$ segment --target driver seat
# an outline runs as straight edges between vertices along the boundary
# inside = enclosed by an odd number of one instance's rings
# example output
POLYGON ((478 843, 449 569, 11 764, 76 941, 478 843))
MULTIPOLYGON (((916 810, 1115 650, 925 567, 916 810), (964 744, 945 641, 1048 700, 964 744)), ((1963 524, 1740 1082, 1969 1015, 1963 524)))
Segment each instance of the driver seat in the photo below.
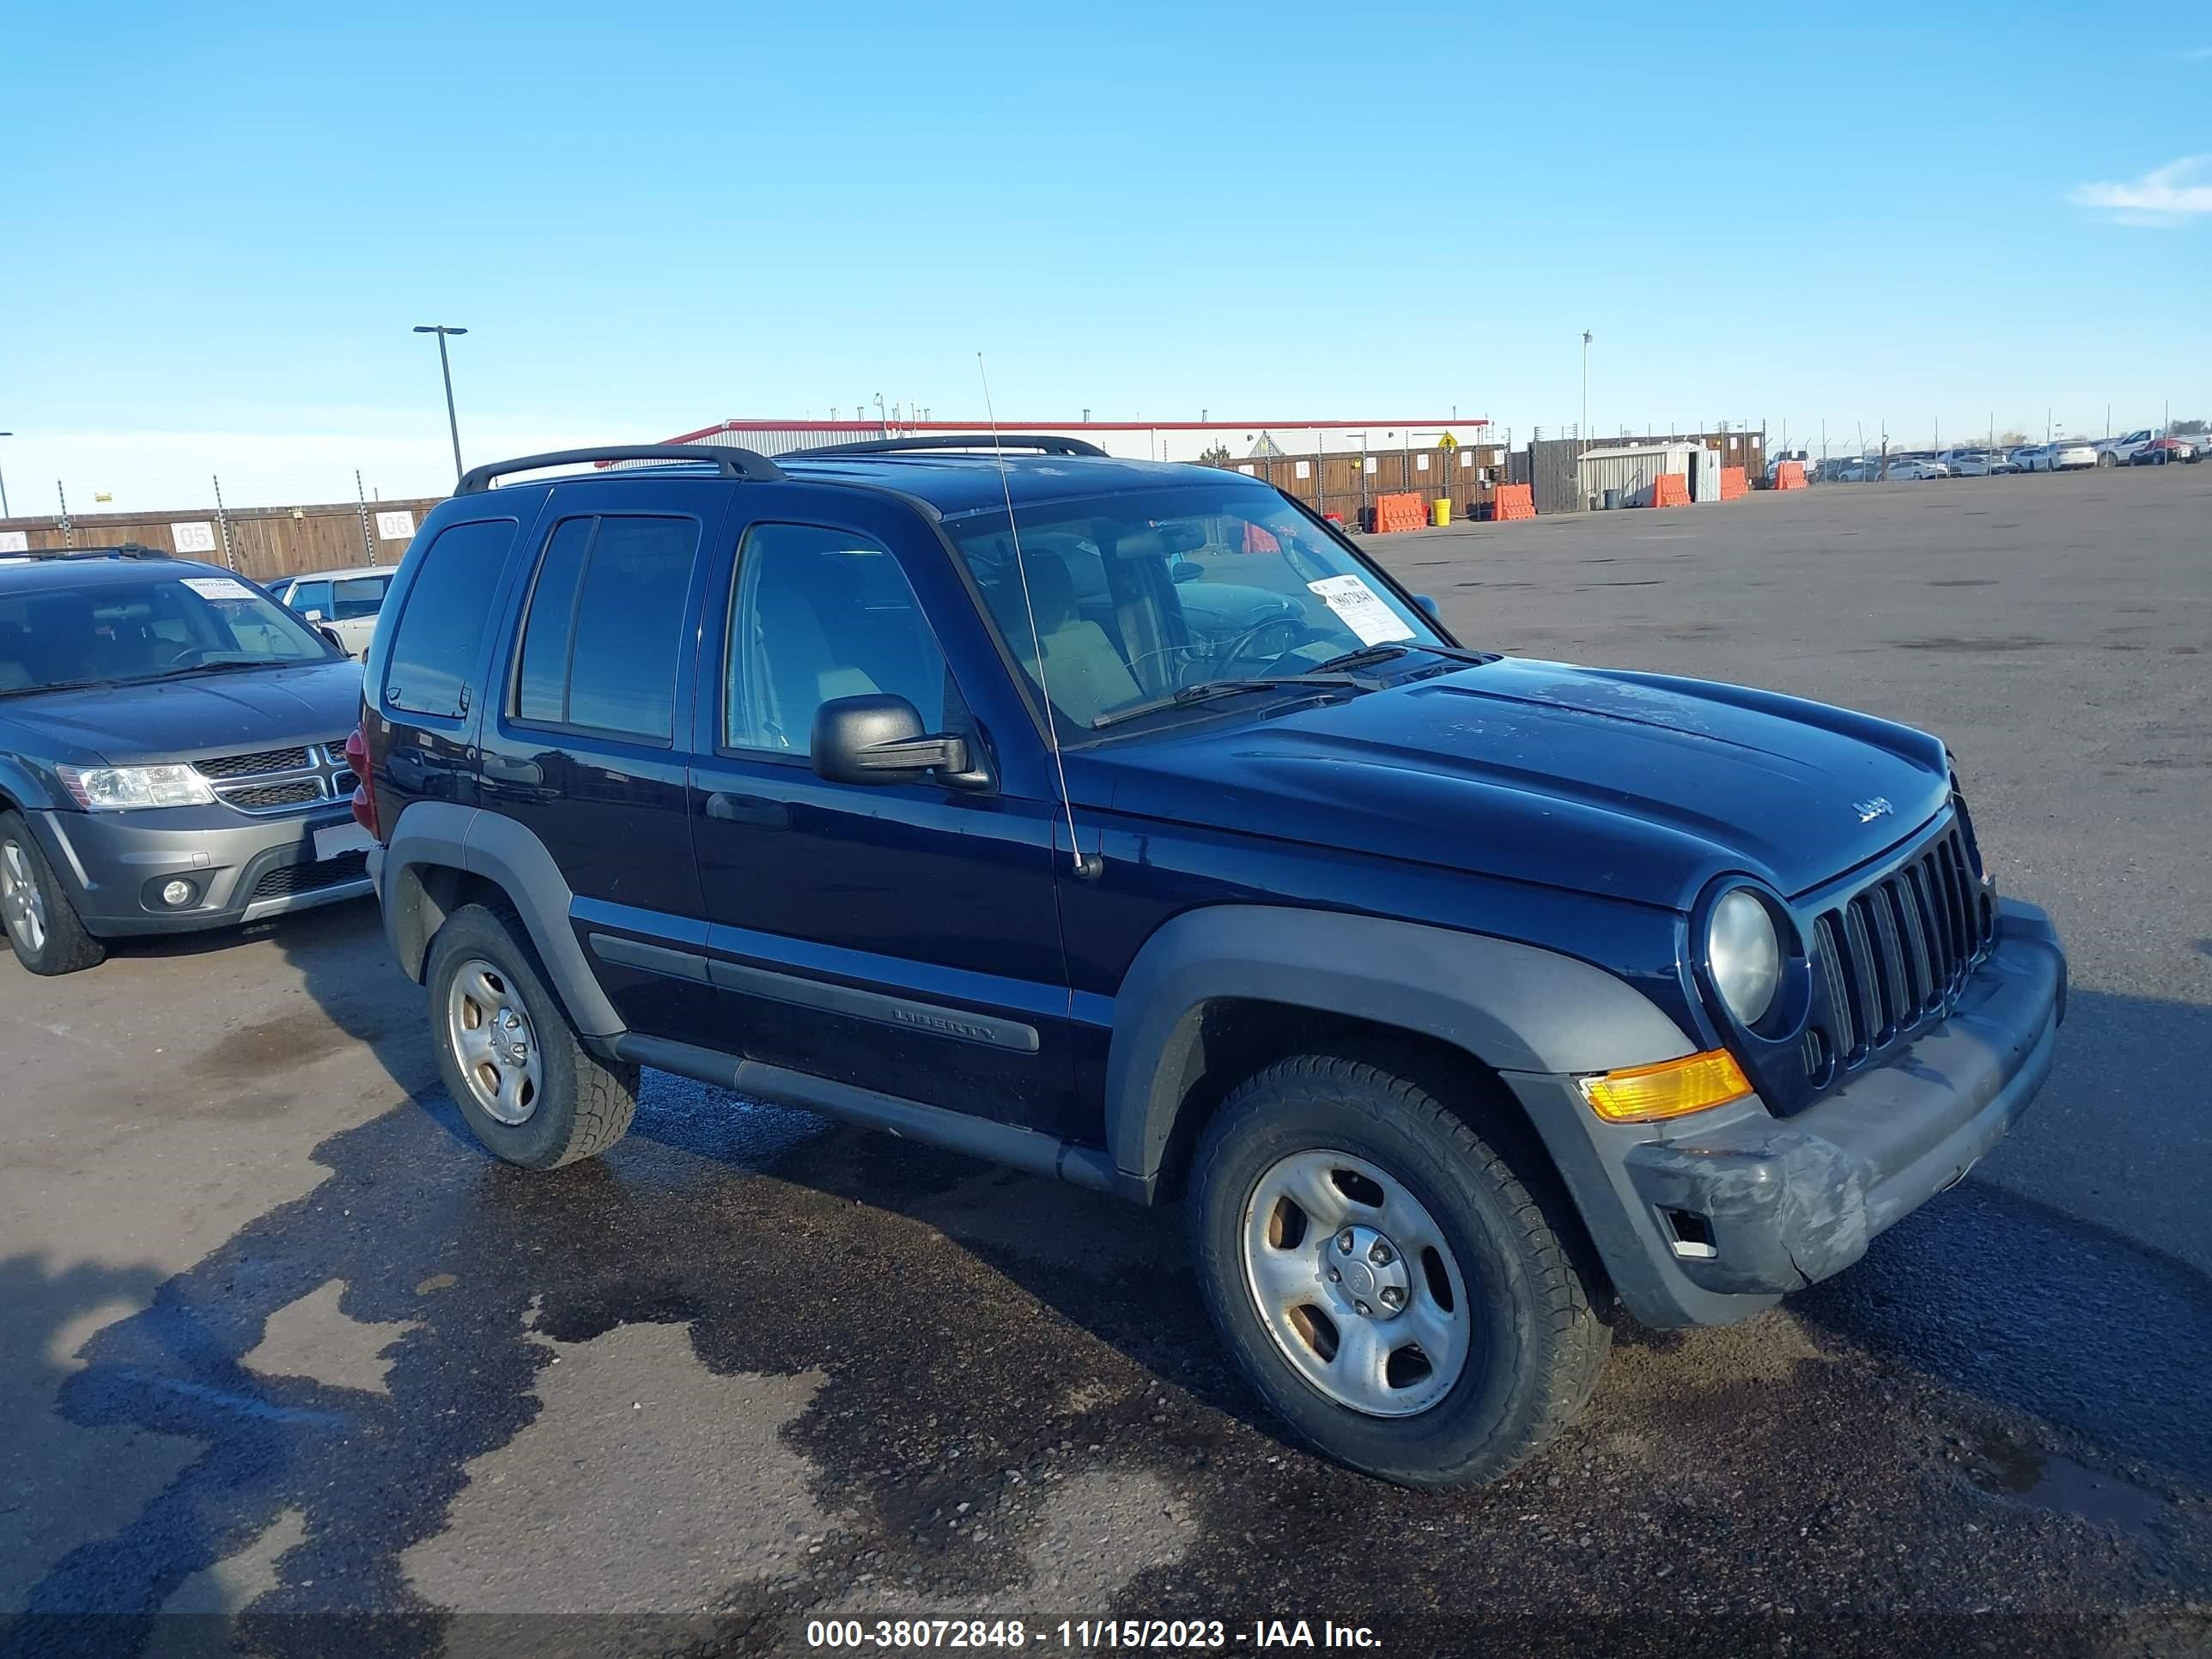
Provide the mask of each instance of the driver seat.
POLYGON ((1054 707, 1076 724, 1087 726, 1100 714, 1139 699, 1142 690, 1102 627, 1081 616, 1075 584, 1063 558, 1058 553, 1041 552, 1024 557, 1038 637, 1042 646, 1042 664, 1023 618, 1006 630, 1018 658, 1047 693, 1054 707))

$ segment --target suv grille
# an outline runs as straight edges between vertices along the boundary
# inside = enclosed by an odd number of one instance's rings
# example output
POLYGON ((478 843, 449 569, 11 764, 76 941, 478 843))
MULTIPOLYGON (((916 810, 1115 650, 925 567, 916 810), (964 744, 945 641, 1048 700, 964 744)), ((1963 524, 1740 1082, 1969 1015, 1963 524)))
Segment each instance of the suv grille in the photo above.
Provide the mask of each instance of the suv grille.
POLYGON ((367 852, 356 851, 324 860, 279 866, 268 871, 258 882, 251 898, 257 900, 303 894, 362 878, 366 875, 367 852))
POLYGON ((353 785, 343 757, 343 738, 326 742, 204 758, 191 763, 213 785, 218 799, 236 810, 254 814, 288 813, 347 797, 353 785))
POLYGON ((1833 1067, 1850 1070, 1931 1018, 1947 1013, 1968 977, 1986 955, 1995 935, 1995 906, 1976 875, 1961 824, 1956 821, 1917 857, 1868 885, 1843 904, 1820 913, 1814 924, 1817 985, 1824 991, 1825 1015, 1808 1034, 1803 1056, 1817 1083, 1833 1067))
POLYGON ((208 758, 192 763, 204 777, 214 781, 260 774, 304 770, 310 766, 309 750, 305 747, 293 747, 208 758))

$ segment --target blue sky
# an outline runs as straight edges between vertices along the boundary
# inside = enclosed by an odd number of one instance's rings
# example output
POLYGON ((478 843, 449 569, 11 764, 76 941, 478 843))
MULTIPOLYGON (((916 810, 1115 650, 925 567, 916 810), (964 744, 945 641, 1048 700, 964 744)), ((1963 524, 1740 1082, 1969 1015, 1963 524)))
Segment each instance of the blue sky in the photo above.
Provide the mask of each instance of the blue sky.
POLYGON ((463 442, 472 459, 561 441, 652 440, 731 415, 821 415, 878 394, 959 416, 978 410, 975 352, 987 350, 1001 416, 1140 418, 1485 414, 1521 433, 1577 418, 1581 329, 1592 329, 1592 428, 1750 420, 1841 452, 1882 427, 1906 443, 1998 425, 2096 430, 2212 410, 2212 14, 2051 6, 1723 9, 1183 5, 589 8, 12 3, 0 21, 9 138, 0 155, 0 462, 15 512, 52 512, 57 476, 78 510, 203 502, 212 471, 234 501, 346 498, 356 465, 386 497, 442 489, 450 479, 434 349, 410 324, 453 321, 463 442))

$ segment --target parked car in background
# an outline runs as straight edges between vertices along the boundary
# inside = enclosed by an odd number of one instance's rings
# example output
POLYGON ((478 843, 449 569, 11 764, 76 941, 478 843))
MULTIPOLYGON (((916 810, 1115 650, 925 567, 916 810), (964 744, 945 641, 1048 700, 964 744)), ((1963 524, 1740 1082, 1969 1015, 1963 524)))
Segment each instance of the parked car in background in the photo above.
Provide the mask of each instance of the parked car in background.
MULTIPOLYGON (((471 471, 413 538, 370 651, 353 762, 387 942, 418 984, 441 1073, 466 1126, 493 1155, 539 1170, 607 1152, 631 1126, 643 1066, 881 1129, 1142 1204, 1182 1201, 1194 1282, 1243 1377, 1301 1438, 1373 1475, 1429 1488, 1490 1480, 1527 1459, 1583 1409, 1605 1362, 1616 1302, 1650 1328, 1728 1323, 1850 1267, 1882 1230, 1959 1181, 2024 1112, 2053 1063, 2067 965, 2047 916, 1996 892, 1941 738, 1864 715, 1738 686, 1505 658, 1459 644, 1422 600, 1299 501, 1233 472, 1120 459, 1064 436, 920 437, 763 457, 736 447, 635 447, 526 458, 471 471)), ((806 1294, 833 1297, 854 1265, 825 1255, 806 1294)))
POLYGON ((357 659, 365 654, 393 573, 391 567, 362 566, 295 575, 270 586, 277 599, 312 623, 326 625, 337 637, 346 653, 357 659))
POLYGON ((2095 441, 2093 447, 2098 457, 2094 465, 2112 466, 2130 462, 2140 449, 2154 440, 2155 434, 2153 428, 2142 428, 2120 437, 2095 441))
POLYGON ((1883 476, 1889 481, 1920 481, 1949 477, 1949 471, 1943 463, 1929 458, 1907 456, 1892 458, 1883 476))
POLYGON ((2053 471, 2083 470, 2112 464, 2093 442, 2084 440, 2063 441, 2050 447, 2051 453, 2048 466, 2044 470, 2053 471))
POLYGON ((58 975, 98 963, 114 937, 209 929, 368 893, 365 836, 350 816, 343 740, 358 717, 362 671, 319 631, 228 570, 127 546, 0 559, 0 915, 15 957, 33 973, 58 975))
POLYGON ((2136 449, 2130 459, 2133 465, 2163 465, 2173 462, 2194 462, 2198 457, 2198 447, 2190 441, 2169 436, 2153 439, 2136 449))
POLYGON ((2052 445, 2045 444, 2015 447, 2009 453, 2008 458, 2015 472, 2031 472, 2047 469, 2052 445))

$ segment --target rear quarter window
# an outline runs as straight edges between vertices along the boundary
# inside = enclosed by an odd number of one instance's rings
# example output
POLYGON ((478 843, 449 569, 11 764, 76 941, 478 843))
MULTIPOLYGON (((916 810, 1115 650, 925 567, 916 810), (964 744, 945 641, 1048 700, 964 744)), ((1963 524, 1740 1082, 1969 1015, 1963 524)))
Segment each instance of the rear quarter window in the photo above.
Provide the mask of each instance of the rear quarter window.
POLYGON ((485 637, 491 605, 519 526, 512 519, 456 523, 441 531, 425 552, 404 599, 392 638, 384 682, 384 702, 395 710, 458 719, 471 707, 469 686, 485 637))

